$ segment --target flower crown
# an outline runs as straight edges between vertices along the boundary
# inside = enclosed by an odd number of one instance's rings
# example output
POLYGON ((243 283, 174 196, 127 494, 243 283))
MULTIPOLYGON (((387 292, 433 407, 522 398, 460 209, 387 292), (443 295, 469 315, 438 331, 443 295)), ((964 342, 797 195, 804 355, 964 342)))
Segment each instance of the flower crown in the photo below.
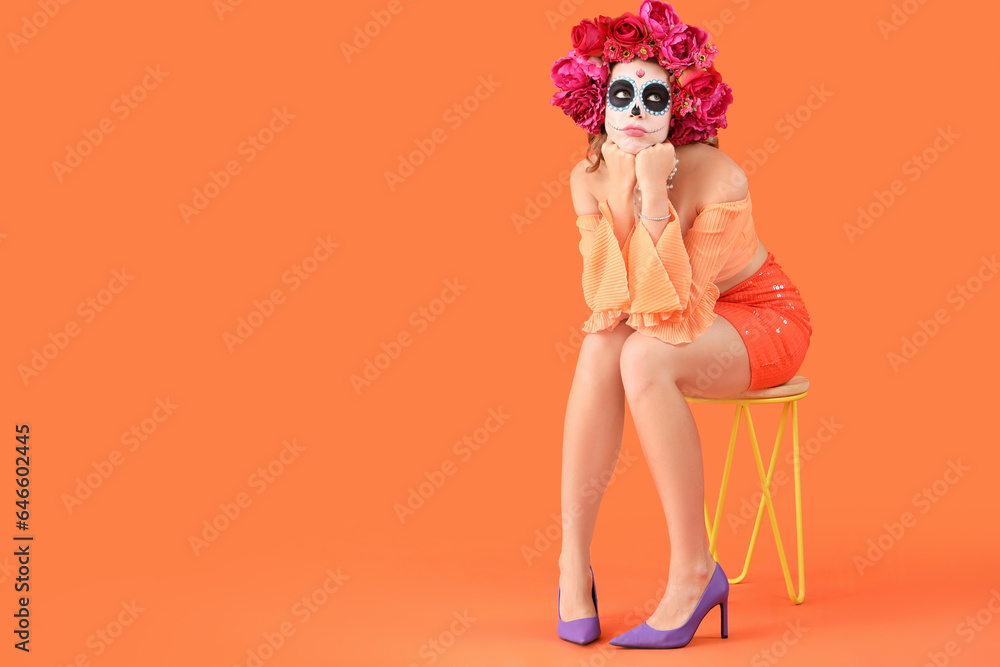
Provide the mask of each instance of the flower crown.
POLYGON ((611 63, 628 62, 637 57, 643 60, 654 60, 674 77, 671 87, 671 115, 674 120, 667 139, 676 145, 701 141, 717 135, 718 129, 727 127, 726 111, 733 99, 731 87, 723 81, 713 64, 718 50, 706 31, 699 27, 681 22, 673 6, 659 0, 643 0, 638 16, 628 11, 614 19, 602 15, 592 20, 585 19, 571 29, 572 47, 566 56, 555 60, 550 75, 558 90, 549 103, 561 108, 578 125, 594 135, 603 133, 608 90, 607 86, 611 63))

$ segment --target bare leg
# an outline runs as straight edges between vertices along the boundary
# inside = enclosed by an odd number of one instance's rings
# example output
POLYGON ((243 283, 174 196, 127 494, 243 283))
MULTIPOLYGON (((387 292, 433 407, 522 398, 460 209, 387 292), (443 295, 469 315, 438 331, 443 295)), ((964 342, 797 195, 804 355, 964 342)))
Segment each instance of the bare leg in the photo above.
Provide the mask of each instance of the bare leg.
POLYGON ((568 621, 597 615, 591 596, 590 548, 599 509, 611 472, 616 466, 622 442, 625 407, 625 394, 621 379, 620 356, 624 341, 636 331, 621 321, 613 330, 587 334, 582 344, 567 404, 562 453, 561 506, 563 519, 561 552, 559 557, 561 598, 559 612, 562 620, 568 621))
POLYGON ((749 358, 736 328, 719 316, 704 334, 691 343, 673 345, 640 333, 633 334, 622 347, 621 364, 623 384, 646 460, 662 503, 670 540, 669 574, 666 591, 658 607, 646 622, 656 630, 679 628, 690 616, 714 572, 715 561, 709 550, 704 519, 704 475, 700 441, 695 420, 681 390, 696 385, 699 372, 713 365, 723 367, 721 375, 706 385, 703 374, 699 394, 707 396, 724 396, 748 389, 750 382, 749 358), (725 365, 719 359, 726 360, 725 351, 732 356, 725 365))

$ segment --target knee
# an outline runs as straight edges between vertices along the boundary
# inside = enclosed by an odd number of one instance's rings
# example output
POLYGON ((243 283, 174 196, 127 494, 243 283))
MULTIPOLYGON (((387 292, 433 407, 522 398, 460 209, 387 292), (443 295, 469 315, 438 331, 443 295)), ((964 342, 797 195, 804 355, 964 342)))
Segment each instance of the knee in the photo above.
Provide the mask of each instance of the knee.
POLYGON ((630 328, 619 325, 613 330, 604 330, 593 332, 587 332, 583 337, 582 347, 601 348, 620 348, 624 340, 628 336, 626 330, 631 331, 630 328))
POLYGON ((624 339, 617 330, 587 333, 582 342, 577 363, 577 374, 584 374, 591 380, 595 382, 608 381, 619 376, 619 367, 618 360, 624 339))
POLYGON ((672 360, 671 347, 658 340, 650 338, 637 332, 630 336, 625 342, 622 348, 619 362, 621 375, 626 394, 632 401, 642 396, 650 387, 668 384, 676 385, 675 366, 672 360))

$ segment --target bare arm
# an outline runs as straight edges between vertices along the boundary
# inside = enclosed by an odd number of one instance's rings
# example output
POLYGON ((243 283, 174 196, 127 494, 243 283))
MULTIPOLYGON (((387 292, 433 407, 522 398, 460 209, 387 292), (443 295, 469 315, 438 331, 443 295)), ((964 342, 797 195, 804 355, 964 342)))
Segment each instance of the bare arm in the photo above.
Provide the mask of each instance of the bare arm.
POLYGON ((621 320, 621 315, 628 312, 629 300, 627 269, 621 250, 622 240, 616 239, 609 204, 605 201, 598 201, 587 186, 586 161, 582 161, 571 171, 570 186, 580 234, 580 249, 583 259, 582 283, 585 300, 592 313, 582 327, 584 331, 593 332, 613 329, 621 320))
POLYGON ((635 155, 627 153, 608 139, 602 146, 601 150, 608 167, 610 184, 607 201, 612 214, 615 234, 621 248, 635 224, 635 217, 632 200, 636 184, 635 161, 635 155))

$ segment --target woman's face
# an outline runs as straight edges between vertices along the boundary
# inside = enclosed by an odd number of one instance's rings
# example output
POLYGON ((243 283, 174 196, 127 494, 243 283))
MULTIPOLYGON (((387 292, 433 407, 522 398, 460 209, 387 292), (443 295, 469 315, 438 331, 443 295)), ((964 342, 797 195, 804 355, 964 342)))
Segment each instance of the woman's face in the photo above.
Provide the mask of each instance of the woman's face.
POLYGON ((606 101, 605 128, 609 139, 625 152, 635 154, 644 148, 666 140, 671 121, 670 77, 667 71, 655 62, 644 61, 637 58, 629 62, 614 63, 610 71, 608 83, 608 97, 606 101))

